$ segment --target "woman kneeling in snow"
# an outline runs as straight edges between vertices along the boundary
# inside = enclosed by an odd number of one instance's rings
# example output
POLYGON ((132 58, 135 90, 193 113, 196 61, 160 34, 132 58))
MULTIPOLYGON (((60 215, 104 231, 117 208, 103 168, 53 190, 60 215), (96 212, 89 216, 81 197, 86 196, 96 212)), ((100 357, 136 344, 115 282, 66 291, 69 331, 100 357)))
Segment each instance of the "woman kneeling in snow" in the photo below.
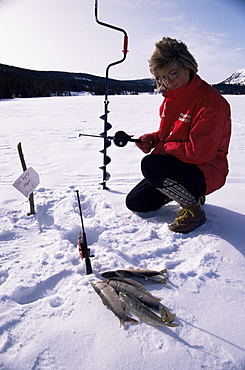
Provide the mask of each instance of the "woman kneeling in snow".
POLYGON ((158 131, 140 136, 141 142, 136 144, 144 153, 151 153, 143 158, 141 165, 144 178, 127 196, 126 204, 129 209, 136 212, 146 212, 158 209, 173 199, 183 208, 177 212, 178 216, 173 223, 169 225, 169 229, 175 232, 186 233, 203 224, 206 220, 205 212, 203 208, 204 196, 218 189, 224 185, 228 172, 227 155, 231 132, 230 108, 228 103, 215 89, 200 78, 197 74, 198 67, 196 61, 189 51, 184 43, 165 36, 160 42, 156 43, 156 48, 149 61, 150 70, 156 79, 158 90, 163 90, 164 101, 160 107, 160 126, 158 131))

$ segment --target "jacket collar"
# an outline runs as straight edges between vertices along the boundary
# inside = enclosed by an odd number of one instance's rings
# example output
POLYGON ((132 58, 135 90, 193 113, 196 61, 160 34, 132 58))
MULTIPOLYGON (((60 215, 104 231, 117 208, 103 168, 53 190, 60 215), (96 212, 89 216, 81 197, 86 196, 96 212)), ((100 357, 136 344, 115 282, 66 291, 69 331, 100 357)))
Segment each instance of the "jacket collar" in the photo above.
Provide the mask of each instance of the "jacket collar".
POLYGON ((201 79, 199 76, 200 75, 195 75, 191 81, 183 85, 176 89, 170 90, 165 90, 163 94, 161 94, 165 97, 172 99, 179 99, 183 97, 186 97, 192 94, 200 85, 202 80, 201 79))

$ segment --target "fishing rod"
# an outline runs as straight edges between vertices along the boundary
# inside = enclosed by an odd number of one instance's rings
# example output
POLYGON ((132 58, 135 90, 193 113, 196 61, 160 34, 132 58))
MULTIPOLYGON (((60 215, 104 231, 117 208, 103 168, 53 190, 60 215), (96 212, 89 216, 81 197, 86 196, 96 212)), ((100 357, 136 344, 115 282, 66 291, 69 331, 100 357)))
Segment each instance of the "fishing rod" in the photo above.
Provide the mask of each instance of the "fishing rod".
POLYGON ((90 254, 90 250, 87 245, 87 240, 84 226, 82 214, 82 210, 80 201, 79 192, 80 191, 76 190, 78 203, 80 215, 81 222, 82 228, 82 232, 79 233, 78 244, 79 253, 81 258, 81 259, 85 259, 86 271, 87 274, 91 274, 92 272, 92 268, 90 258, 95 256, 90 254))
POLYGON ((124 35, 123 48, 122 53, 123 51, 123 56, 121 59, 109 64, 106 69, 105 88, 104 112, 104 114, 100 118, 104 120, 104 131, 102 135, 101 135, 104 139, 104 148, 100 151, 103 155, 103 165, 99 168, 103 170, 103 180, 101 184, 103 185, 103 189, 108 189, 106 185, 107 180, 110 178, 110 174, 106 170, 106 165, 112 160, 107 155, 107 149, 110 145, 110 141, 108 140, 107 131, 111 129, 112 125, 108 121, 108 115, 109 111, 108 108, 109 104, 108 97, 109 72, 109 69, 114 66, 123 62, 126 58, 128 50, 127 51, 128 45, 128 38, 127 34, 125 30, 116 26, 103 22, 98 18, 98 0, 95 0, 95 19, 98 24, 102 26, 107 27, 112 29, 123 33, 124 35))
MULTIPOLYGON (((142 141, 139 139, 135 139, 131 136, 127 134, 123 131, 117 131, 114 136, 106 136, 106 139, 109 140, 113 140, 114 144, 119 147, 124 147, 129 141, 132 142, 138 143, 142 141)), ((79 136, 84 136, 100 138, 104 138, 103 134, 101 135, 96 135, 84 134, 80 133, 79 136)))

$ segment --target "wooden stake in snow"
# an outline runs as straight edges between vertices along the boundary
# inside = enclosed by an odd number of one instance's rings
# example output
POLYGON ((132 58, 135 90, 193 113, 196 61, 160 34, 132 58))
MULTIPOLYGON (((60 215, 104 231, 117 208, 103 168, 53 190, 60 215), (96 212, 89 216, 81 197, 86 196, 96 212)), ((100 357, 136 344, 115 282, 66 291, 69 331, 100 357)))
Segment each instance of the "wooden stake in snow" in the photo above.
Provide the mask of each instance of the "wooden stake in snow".
MULTIPOLYGON (((24 157, 22 149, 21 142, 17 144, 17 146, 22 166, 24 173, 27 169, 27 168, 24 157)), ((29 195, 28 199, 29 197, 30 208, 30 212, 28 212, 28 216, 29 215, 35 214, 34 197, 33 192, 29 195)), ((39 184, 39 181, 38 182, 39 184)), ((36 185, 37 187, 37 184, 36 185)))

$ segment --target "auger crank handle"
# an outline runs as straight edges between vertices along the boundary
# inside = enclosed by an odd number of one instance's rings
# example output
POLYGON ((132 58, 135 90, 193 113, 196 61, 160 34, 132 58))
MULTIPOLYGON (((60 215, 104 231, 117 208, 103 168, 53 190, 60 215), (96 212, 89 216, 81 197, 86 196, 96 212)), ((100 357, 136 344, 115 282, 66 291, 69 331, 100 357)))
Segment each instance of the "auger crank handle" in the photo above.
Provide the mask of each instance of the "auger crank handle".
POLYGON ((127 134, 123 131, 117 131, 113 139, 115 145, 120 147, 124 147, 129 141, 134 142, 141 142, 141 140, 139 139, 135 139, 131 137, 131 136, 127 134))
MULTIPOLYGON (((119 147, 124 147, 129 141, 132 142, 138 143, 142 141, 139 139, 132 138, 131 136, 127 134, 123 131, 118 131, 113 137, 111 136, 107 136, 107 139, 112 140, 113 140, 114 144, 119 147)), ((95 135, 85 134, 80 133, 79 136, 86 136, 93 137, 104 138, 103 134, 99 135, 95 135)))

